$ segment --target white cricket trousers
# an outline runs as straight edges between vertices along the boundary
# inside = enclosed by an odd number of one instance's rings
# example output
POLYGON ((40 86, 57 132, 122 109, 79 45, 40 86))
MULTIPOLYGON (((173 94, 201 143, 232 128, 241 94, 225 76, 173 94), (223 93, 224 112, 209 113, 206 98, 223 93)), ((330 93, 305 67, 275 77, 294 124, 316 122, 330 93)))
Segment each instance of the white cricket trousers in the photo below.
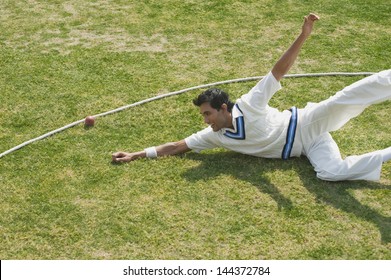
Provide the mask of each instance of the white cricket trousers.
POLYGON ((374 152, 356 156, 349 156, 342 160, 338 146, 332 138, 329 132, 337 130, 345 124, 352 118, 356 117, 365 110, 368 106, 391 99, 391 69, 389 69, 370 76, 358 81, 338 92, 333 96, 319 103, 310 103, 303 109, 299 109, 299 120, 297 132, 303 145, 303 153, 309 160, 314 167, 318 178, 329 181, 354 180, 365 180, 376 181, 380 179, 382 163, 382 156, 378 153, 374 152))

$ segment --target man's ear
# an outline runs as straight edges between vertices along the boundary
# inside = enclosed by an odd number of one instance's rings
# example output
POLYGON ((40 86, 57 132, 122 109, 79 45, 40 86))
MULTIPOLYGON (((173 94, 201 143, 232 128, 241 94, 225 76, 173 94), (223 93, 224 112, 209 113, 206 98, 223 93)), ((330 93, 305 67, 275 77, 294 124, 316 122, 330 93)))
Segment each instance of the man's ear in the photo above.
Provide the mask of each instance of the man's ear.
POLYGON ((224 102, 221 106, 221 109, 225 111, 228 111, 228 105, 225 103, 224 102))

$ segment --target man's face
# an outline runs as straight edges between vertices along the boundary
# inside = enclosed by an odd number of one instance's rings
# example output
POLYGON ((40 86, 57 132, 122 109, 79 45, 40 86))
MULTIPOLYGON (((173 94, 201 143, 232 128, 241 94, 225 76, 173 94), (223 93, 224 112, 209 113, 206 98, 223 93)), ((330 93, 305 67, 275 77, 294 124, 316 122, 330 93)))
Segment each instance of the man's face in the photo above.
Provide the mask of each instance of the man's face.
POLYGON ((215 109, 207 102, 200 105, 200 112, 204 119, 204 122, 211 126, 211 127, 215 133, 223 128, 230 126, 231 124, 232 126, 232 120, 230 124, 230 119, 227 115, 227 108, 226 104, 223 104, 220 110, 215 109))

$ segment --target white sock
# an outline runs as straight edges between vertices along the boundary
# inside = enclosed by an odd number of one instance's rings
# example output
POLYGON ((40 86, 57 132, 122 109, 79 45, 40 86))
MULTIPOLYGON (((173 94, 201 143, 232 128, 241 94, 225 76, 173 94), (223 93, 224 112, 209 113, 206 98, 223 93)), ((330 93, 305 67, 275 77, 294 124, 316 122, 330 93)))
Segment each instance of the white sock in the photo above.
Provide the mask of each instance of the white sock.
POLYGON ((391 160, 391 147, 388 147, 388 148, 381 150, 378 151, 378 153, 382 155, 383 159, 383 163, 388 161, 391 160))

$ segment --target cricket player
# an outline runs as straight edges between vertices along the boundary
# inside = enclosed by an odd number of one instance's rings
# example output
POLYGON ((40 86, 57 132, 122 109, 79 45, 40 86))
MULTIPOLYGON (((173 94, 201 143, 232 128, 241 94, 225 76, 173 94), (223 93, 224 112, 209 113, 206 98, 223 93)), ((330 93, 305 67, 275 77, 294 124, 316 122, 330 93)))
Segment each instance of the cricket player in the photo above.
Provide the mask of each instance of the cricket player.
POLYGON ((293 107, 288 110, 280 111, 268 105, 270 99, 281 87, 280 81, 289 70, 295 61, 304 43, 312 32, 314 24, 320 18, 312 13, 305 17, 300 34, 289 48, 277 62, 268 74, 247 93, 243 95, 235 102, 230 101, 228 94, 217 88, 208 89, 192 101, 198 107, 203 118, 208 127, 180 141, 168 143, 136 152, 117 152, 112 155, 112 161, 116 163, 127 162, 146 157, 153 158, 184 153, 192 150, 196 152, 221 147, 244 154, 267 158, 280 158, 284 160, 303 155, 307 157, 313 166, 318 178, 330 181, 353 180, 364 180, 375 181, 380 179, 382 165, 391 159, 391 147, 362 155, 348 156, 343 160, 337 145, 330 134, 364 111, 368 106, 391 99, 391 70, 385 70, 356 82, 340 91, 326 100, 318 103, 309 103, 303 110, 293 107))

